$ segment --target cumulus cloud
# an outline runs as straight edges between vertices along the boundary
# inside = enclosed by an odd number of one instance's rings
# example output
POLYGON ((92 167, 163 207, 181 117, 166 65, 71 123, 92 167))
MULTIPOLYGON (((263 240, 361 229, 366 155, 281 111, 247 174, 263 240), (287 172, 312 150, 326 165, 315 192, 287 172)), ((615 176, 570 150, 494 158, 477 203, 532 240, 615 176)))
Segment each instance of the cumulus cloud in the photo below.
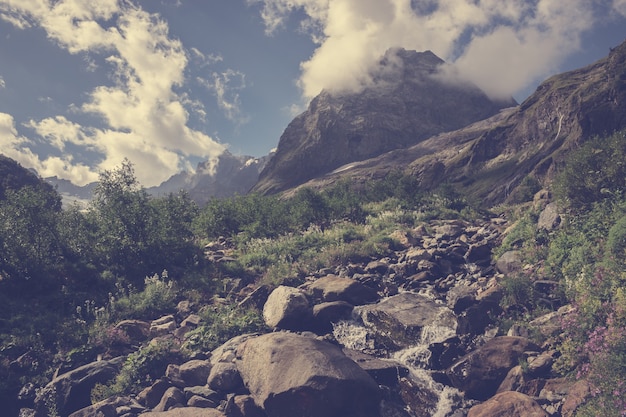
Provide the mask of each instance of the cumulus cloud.
MULTIPOLYGON (((188 165, 189 157, 213 159, 224 151, 225 146, 203 133, 189 127, 189 99, 175 90, 185 82, 185 69, 188 63, 188 55, 180 41, 169 36, 167 24, 157 16, 146 12, 129 1, 119 0, 23 0, 19 2, 0 0, 0 18, 20 28, 41 27, 53 42, 70 53, 83 55, 88 69, 94 69, 94 56, 103 57, 111 76, 111 84, 97 86, 90 91, 86 101, 73 106, 76 115, 90 114, 101 121, 93 126, 85 126, 61 116, 55 116, 40 120, 31 120, 26 126, 31 129, 44 141, 58 151, 59 155, 35 162, 44 172, 82 183, 97 178, 97 171, 115 167, 127 156, 135 165, 138 179, 146 186, 157 185, 188 165), (99 154, 100 163, 89 171, 82 162, 62 155, 68 144, 99 154)), ((19 151, 26 155, 34 149, 22 143, 19 151)))
POLYGON ((209 78, 201 77, 197 77, 197 81, 214 95, 216 99, 218 107, 222 110, 227 119, 237 123, 242 124, 248 121, 248 117, 243 114, 239 92, 246 87, 245 73, 231 69, 221 72, 213 72, 209 78))
POLYGON ((2 76, 0 76, 0 89, 6 88, 5 87, 6 85, 4 80, 2 76))
POLYGON ((323 89, 336 90, 357 89, 371 82, 371 69, 390 46, 422 51, 430 50, 454 66, 455 72, 463 74, 494 96, 510 96, 553 71, 567 56, 580 48, 580 36, 597 22, 596 9, 601 6, 624 12, 626 0, 599 0, 593 3, 586 0, 428 0, 247 0, 252 4, 261 4, 261 13, 268 35, 282 29, 289 18, 301 18, 300 28, 307 31, 318 46, 311 58, 302 63, 299 83, 305 97, 313 97, 323 89))

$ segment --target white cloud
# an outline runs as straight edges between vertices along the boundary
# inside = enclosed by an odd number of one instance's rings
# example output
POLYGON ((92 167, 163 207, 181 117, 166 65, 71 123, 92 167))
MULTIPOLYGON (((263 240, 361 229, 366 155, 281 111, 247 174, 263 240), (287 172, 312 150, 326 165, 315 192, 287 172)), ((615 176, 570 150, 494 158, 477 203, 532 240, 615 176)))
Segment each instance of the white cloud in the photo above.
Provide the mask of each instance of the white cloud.
MULTIPOLYGON (((319 45, 310 59, 301 64, 302 73, 299 82, 305 97, 313 97, 323 89, 355 89, 371 81, 370 71, 387 49, 397 47, 421 51, 430 50, 445 60, 455 64, 459 70, 493 95, 506 96, 514 94, 538 79, 547 75, 567 56, 578 49, 581 35, 593 26, 595 19, 593 7, 598 3, 585 0, 452 0, 247 0, 251 4, 262 3, 261 15, 270 34, 283 27, 290 16, 306 15, 301 25, 319 45)), ((618 10, 624 6, 626 0, 598 0, 601 4, 611 3, 618 10)))
POLYGON ((6 84, 2 76, 0 76, 0 89, 2 89, 6 87, 6 84))
MULTIPOLYGON (((28 126, 59 151, 63 151, 68 143, 101 154, 101 162, 86 174, 83 162, 64 157, 39 164, 47 172, 77 182, 91 180, 98 170, 114 168, 127 156, 135 165, 137 177, 144 186, 157 185, 188 164, 188 158, 194 156, 214 160, 226 147, 203 133, 188 127, 190 100, 174 90, 185 82, 184 71, 188 64, 188 56, 181 42, 169 36, 167 24, 157 16, 147 13, 129 1, 107 0, 22 0, 18 3, 10 0, 0 0, 0 17, 21 28, 40 26, 58 46, 73 54, 84 54, 88 70, 96 69, 93 56, 103 57, 111 72, 112 84, 98 86, 88 93, 87 101, 72 106, 72 109, 97 116, 104 124, 96 126, 82 126, 77 121, 58 116, 29 122, 28 126)), ((190 111, 202 113, 195 102, 190 111)), ((22 152, 32 152, 32 148, 21 147, 22 152)))
POLYGON ((245 73, 230 69, 220 72, 213 72, 208 79, 198 76, 197 81, 215 95, 218 107, 222 110, 226 118, 239 124, 243 124, 249 120, 242 112, 239 92, 246 87, 245 73))
POLYGON ((614 10, 621 14, 622 16, 626 16, 626 0, 614 0, 613 5, 614 10))

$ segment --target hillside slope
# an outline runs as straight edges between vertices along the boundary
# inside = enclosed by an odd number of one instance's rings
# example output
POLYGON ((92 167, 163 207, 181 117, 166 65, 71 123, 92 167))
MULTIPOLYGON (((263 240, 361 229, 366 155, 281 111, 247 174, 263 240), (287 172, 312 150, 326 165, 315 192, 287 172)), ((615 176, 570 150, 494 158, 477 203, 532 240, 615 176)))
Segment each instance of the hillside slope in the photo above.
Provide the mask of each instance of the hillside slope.
POLYGON ((497 113, 500 109, 515 105, 514 100, 492 101, 475 85, 459 81, 451 82, 443 79, 439 74, 444 62, 430 51, 420 52, 395 49, 387 52, 374 76, 376 82, 357 93, 332 93, 325 91, 312 100, 308 109, 292 121, 281 136, 275 156, 268 162, 253 190, 265 194, 273 194, 299 185, 311 179, 324 175, 345 164, 370 158, 392 150, 406 148, 438 133, 457 129, 497 113))
POLYGON ((383 176, 391 170, 400 169, 417 177, 424 189, 431 189, 445 182, 487 206, 514 200, 525 192, 522 188, 532 183, 543 186, 548 184, 568 153, 590 138, 607 134, 626 127, 626 42, 612 50, 608 56, 586 67, 554 76, 543 82, 531 96, 518 107, 504 110, 490 118, 455 131, 434 136, 408 148, 389 152, 369 160, 347 165, 326 176, 311 181, 304 185, 319 188, 335 182, 340 178, 351 177, 357 181, 383 176))

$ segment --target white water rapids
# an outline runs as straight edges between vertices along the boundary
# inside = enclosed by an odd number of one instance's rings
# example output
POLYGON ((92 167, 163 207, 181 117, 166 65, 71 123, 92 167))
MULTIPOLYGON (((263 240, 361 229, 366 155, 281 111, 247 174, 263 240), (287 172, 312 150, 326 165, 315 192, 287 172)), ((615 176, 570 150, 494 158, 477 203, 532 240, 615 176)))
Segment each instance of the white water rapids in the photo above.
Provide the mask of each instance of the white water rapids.
MULTIPOLYGON (((437 324, 426 325, 422 330, 420 341, 416 345, 393 353, 390 359, 405 366, 409 369, 409 378, 421 389, 432 393, 437 396, 438 400, 431 417, 452 417, 463 396, 461 392, 454 388, 435 382, 427 368, 432 352, 427 348, 434 343, 441 343, 456 335, 455 329, 437 324)), ((373 335, 369 329, 356 320, 336 322, 333 333, 336 339, 347 348, 358 351, 371 350, 375 348, 373 335)), ((406 409, 409 414, 416 417, 423 417, 413 413, 410 409, 406 409)))

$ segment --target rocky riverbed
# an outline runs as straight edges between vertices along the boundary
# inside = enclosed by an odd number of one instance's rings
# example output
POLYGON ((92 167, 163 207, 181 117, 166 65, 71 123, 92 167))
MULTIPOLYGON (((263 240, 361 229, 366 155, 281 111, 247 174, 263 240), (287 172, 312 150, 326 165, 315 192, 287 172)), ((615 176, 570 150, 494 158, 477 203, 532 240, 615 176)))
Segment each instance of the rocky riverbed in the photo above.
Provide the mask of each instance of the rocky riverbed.
MULTIPOLYGON (((47 386, 30 395, 24 387, 22 417, 47 416, 51 401, 61 417, 208 416, 251 417, 393 417, 570 416, 589 393, 585 383, 560 378, 551 370, 556 356, 553 346, 560 333, 560 321, 571 309, 560 305, 552 282, 536 272, 532 265, 524 265, 515 250, 494 259, 492 252, 510 225, 500 217, 481 221, 433 221, 393 237, 399 244, 394 252, 385 258, 327 268, 305 278, 305 283, 297 286, 257 287, 242 289, 237 301, 243 306, 261 309, 270 333, 239 335, 212 352, 196 352, 194 360, 170 364, 163 376, 134 396, 115 397, 90 405, 90 392, 96 383, 106 383, 119 371, 124 357, 98 361, 56 376, 47 386), (514 325, 505 330, 499 323, 504 276, 524 272, 551 311, 525 327, 514 325)), ((157 318, 153 322, 127 321, 117 324, 137 343, 154 343, 165 339, 184 344, 187 333, 200 324, 200 317, 181 308, 179 314, 157 318)), ((209 246, 207 255, 216 262, 224 257, 219 242, 209 246)), ((558 227, 558 220, 546 210, 541 227, 558 227)))

